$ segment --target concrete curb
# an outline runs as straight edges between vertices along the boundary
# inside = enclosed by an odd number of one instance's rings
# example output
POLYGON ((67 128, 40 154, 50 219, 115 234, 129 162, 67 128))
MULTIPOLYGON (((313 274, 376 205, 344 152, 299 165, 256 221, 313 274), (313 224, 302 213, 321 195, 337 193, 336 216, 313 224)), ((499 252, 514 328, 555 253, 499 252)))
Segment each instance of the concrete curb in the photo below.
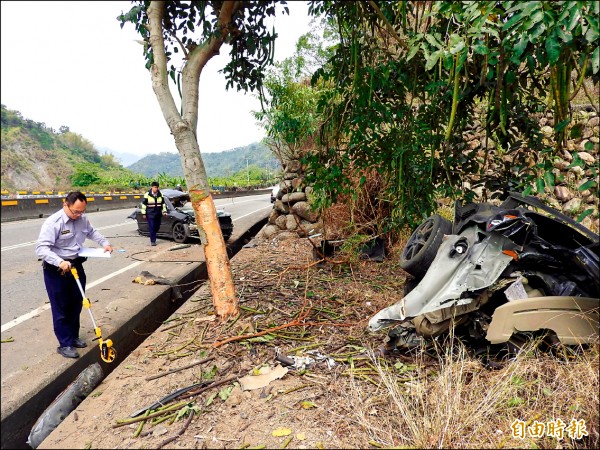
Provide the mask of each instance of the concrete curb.
MULTIPOLYGON (((0 427, 0 449, 28 449, 27 438, 35 422, 60 393, 88 366, 99 360, 105 377, 118 367, 118 364, 107 364, 100 360, 97 345, 91 345, 82 352, 80 357, 69 364, 65 363, 58 368, 52 367, 52 373, 44 375, 43 367, 37 368, 33 367, 31 376, 36 376, 35 380, 28 380, 29 386, 21 387, 26 392, 20 392, 16 389, 8 394, 18 397, 2 403, 2 415, 0 427)), ((164 285, 153 298, 146 299, 144 304, 132 302, 129 311, 122 307, 120 317, 128 316, 107 333, 103 327, 103 334, 118 343, 117 361, 121 362, 134 350, 169 317, 178 309, 200 288, 206 284, 202 283, 192 289, 182 290, 182 298, 173 300, 173 288, 164 285)), ((173 281, 180 286, 207 279, 206 263, 190 263, 173 281)), ((267 214, 261 214, 259 219, 238 237, 228 243, 230 258, 234 257, 244 244, 254 236, 267 221, 267 214)), ((3 382, 3 389, 13 390, 3 382)))

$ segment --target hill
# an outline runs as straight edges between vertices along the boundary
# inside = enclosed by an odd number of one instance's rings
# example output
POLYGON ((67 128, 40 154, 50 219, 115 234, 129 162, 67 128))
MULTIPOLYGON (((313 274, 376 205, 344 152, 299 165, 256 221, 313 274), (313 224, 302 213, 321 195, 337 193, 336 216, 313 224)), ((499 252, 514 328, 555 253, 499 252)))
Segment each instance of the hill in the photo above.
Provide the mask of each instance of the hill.
MULTIPOLYGON (((269 148, 256 142, 249 145, 215 153, 203 153, 202 156, 208 177, 230 177, 241 170, 245 170, 249 166, 256 166, 271 171, 281 168, 279 162, 269 148)), ((163 152, 159 154, 147 155, 135 163, 126 167, 132 171, 150 177, 154 177, 160 173, 164 173, 169 176, 175 177, 183 175, 179 154, 163 152)))
MULTIPOLYGON (((65 190, 75 186, 84 186, 109 180, 130 180, 138 179, 142 176, 155 178, 159 174, 168 177, 183 177, 179 153, 164 153, 148 155, 125 168, 121 162, 135 161, 135 155, 113 152, 108 149, 97 150, 93 143, 77 133, 71 132, 67 126, 61 126, 58 131, 46 126, 45 122, 39 122, 23 117, 19 111, 8 109, 5 105, 1 105, 1 189, 10 191, 21 190, 65 190)), ((202 154, 208 176, 212 178, 230 177, 249 167, 251 176, 255 168, 272 175, 281 169, 279 162, 268 148, 258 142, 252 144, 217 153, 202 154)))
POLYGON ((42 190, 65 189, 73 185, 72 178, 79 167, 88 167, 102 173, 117 173, 127 170, 116 162, 111 154, 100 154, 91 142, 78 134, 71 132, 67 126, 62 126, 58 132, 42 123, 23 117, 19 111, 8 109, 5 105, 1 105, 1 188, 9 190, 42 190))

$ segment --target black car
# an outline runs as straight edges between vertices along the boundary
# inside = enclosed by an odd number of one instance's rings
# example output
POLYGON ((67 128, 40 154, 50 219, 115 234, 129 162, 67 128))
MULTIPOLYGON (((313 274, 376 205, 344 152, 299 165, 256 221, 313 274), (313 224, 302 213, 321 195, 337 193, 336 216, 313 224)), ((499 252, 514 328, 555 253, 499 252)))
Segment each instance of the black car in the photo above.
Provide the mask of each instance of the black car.
MULTIPOLYGON (((167 206, 168 214, 162 218, 160 229, 157 234, 158 237, 172 238, 176 243, 183 243, 187 241, 192 237, 199 237, 198 227, 195 221, 195 215, 188 193, 172 189, 163 189, 161 192, 167 206)), ((224 211, 217 209, 217 216, 225 242, 231 237, 233 230, 233 222, 230 214, 224 211)), ((149 236, 148 221, 142 217, 141 204, 127 217, 137 221, 138 227, 138 233, 145 236, 149 236)))

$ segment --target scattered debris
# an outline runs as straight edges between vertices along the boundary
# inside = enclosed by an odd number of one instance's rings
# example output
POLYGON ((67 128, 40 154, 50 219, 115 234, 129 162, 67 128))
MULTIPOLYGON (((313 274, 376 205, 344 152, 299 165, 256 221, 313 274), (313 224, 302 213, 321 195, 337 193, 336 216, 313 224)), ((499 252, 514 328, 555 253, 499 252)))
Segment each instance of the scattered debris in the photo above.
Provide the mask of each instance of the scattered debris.
POLYGON ((172 247, 167 250, 171 251, 174 251, 182 249, 189 248, 191 247, 191 244, 183 244, 179 245, 172 247))
POLYGON ((241 378, 239 380, 242 391, 246 391, 258 389, 266 387, 273 381, 281 378, 288 372, 288 368, 278 365, 273 369, 266 367, 261 368, 258 375, 248 375, 241 378))

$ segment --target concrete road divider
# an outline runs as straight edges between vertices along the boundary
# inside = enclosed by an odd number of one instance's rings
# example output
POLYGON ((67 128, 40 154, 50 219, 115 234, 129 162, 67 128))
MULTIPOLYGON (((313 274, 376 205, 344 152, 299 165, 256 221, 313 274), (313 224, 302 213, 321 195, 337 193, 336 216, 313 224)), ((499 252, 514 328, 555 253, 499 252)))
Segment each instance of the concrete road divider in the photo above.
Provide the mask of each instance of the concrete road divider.
MULTIPOLYGON (((26 198, 7 198, 4 195, 1 202, 1 222, 27 219, 47 217, 61 208, 64 201, 65 195, 61 196, 30 196, 26 198)), ((87 211, 94 212, 116 209, 135 208, 143 198, 143 194, 86 194, 88 200, 87 211)), ((235 191, 213 194, 213 199, 264 194, 270 193, 269 189, 263 190, 235 191)))

